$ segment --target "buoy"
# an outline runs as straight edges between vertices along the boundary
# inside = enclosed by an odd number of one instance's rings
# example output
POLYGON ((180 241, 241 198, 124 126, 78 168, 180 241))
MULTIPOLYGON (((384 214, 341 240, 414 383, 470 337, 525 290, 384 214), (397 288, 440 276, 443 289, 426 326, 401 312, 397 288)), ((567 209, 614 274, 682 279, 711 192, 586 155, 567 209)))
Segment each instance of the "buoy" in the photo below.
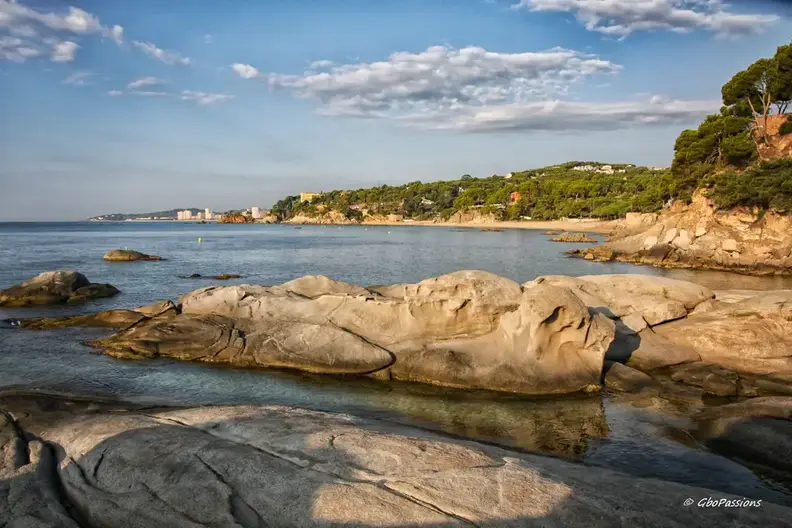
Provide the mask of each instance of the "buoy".
POLYGON ((199 244, 202 243, 202 237, 198 237, 198 242, 199 244))

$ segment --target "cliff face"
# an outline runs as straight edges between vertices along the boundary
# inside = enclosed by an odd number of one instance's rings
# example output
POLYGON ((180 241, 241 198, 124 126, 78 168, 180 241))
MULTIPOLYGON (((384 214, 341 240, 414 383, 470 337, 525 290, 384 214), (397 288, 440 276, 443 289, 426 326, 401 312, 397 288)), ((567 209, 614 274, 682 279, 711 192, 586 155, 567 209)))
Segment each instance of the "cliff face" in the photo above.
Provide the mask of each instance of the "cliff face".
POLYGON ((757 210, 740 209, 719 212, 701 190, 694 195, 691 205, 676 204, 658 214, 631 213, 621 222, 614 235, 604 245, 576 252, 590 260, 614 260, 655 265, 659 267, 698 268, 734 271, 750 274, 792 274, 792 217, 772 211, 762 214, 757 210))
POLYGON ((768 116, 766 121, 762 118, 757 118, 755 132, 756 137, 760 140, 758 147, 760 158, 766 160, 787 157, 792 157, 792 134, 781 135, 779 130, 781 126, 790 116, 786 114, 778 115, 768 116))

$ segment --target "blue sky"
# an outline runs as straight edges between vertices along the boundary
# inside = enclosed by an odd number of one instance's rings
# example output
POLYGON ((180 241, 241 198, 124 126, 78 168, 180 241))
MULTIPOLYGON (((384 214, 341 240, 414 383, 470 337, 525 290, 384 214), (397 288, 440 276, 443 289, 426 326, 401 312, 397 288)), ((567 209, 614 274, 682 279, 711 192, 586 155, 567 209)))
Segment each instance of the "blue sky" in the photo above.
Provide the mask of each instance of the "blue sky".
POLYGON ((0 0, 0 220, 67 220, 114 212, 141 212, 178 207, 210 207, 216 210, 269 205, 289 193, 454 178, 466 173, 484 176, 578 159, 656 165, 670 165, 676 135, 719 107, 720 86, 735 72, 790 40, 790 10, 784 3, 705 0, 485 0, 192 1, 188 0, 86 1, 0 0))

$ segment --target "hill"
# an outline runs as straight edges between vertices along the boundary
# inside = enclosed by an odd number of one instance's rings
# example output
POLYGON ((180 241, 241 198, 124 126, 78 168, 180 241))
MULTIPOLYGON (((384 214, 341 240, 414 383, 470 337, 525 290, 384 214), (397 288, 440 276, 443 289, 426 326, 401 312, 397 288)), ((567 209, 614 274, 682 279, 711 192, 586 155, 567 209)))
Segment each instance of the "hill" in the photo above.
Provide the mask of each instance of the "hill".
POLYGON ((394 215, 416 220, 448 219, 466 212, 499 220, 540 219, 550 220, 565 217, 584 217, 617 218, 631 211, 658 212, 673 193, 670 169, 639 167, 632 165, 574 161, 559 165, 484 178, 475 178, 465 175, 455 180, 424 183, 417 181, 398 186, 383 186, 353 190, 336 190, 318 195, 309 201, 301 201, 299 196, 288 196, 274 205, 272 210, 283 222, 298 217, 340 214, 351 222, 371 217, 394 215))
POLYGON ((200 208, 179 208, 163 211, 159 211, 147 213, 115 213, 95 216, 87 219, 90 221, 114 221, 137 220, 176 220, 178 211, 189 210, 194 215, 205 210, 200 208))

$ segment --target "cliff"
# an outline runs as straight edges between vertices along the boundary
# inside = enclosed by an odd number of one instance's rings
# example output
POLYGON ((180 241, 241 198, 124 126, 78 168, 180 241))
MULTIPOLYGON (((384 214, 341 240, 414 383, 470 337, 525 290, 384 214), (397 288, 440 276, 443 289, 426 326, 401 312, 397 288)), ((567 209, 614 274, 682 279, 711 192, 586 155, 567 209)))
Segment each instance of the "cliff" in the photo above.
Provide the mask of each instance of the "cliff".
POLYGON ((615 233, 606 243, 591 249, 575 250, 575 254, 590 260, 616 260, 672 268, 696 268, 733 271, 755 275, 778 274, 792 274, 792 217, 777 211, 762 212, 758 209, 738 208, 727 211, 719 211, 703 189, 694 194, 691 204, 676 203, 659 214, 630 213, 619 225, 615 233))

